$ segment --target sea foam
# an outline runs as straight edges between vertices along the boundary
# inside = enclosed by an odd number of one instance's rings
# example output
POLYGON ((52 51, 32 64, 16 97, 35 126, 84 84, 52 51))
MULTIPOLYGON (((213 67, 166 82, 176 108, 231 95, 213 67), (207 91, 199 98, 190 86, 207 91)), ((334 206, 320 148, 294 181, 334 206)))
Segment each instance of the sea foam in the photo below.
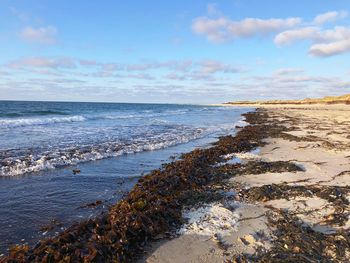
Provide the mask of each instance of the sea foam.
POLYGON ((68 117, 61 117, 41 118, 29 118, 9 119, 1 119, 0 122, 0 127, 4 127, 7 128, 23 126, 39 125, 43 125, 56 123, 77 122, 81 122, 86 120, 86 118, 82 116, 70 116, 68 117))

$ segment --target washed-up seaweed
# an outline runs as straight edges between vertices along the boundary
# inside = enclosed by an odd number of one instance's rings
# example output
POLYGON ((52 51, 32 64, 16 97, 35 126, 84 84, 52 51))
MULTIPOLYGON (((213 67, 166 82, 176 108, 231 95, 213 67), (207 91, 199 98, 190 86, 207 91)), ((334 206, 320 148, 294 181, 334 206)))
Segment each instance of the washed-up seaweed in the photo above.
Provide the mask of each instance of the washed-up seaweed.
POLYGON ((325 234, 315 231, 310 227, 302 223, 298 218, 280 210, 277 216, 270 216, 269 219, 270 225, 276 228, 274 232, 276 237, 273 248, 269 251, 254 258, 254 261, 259 262, 349 262, 350 256, 350 232, 340 231, 333 234, 325 234))
POLYGON ((350 203, 347 197, 350 193, 350 187, 328 186, 311 186, 291 185, 285 184, 276 184, 266 185, 258 187, 253 187, 249 189, 241 189, 240 194, 250 201, 262 201, 262 202, 279 199, 285 199, 289 200, 296 197, 304 197, 308 198, 317 197, 326 200, 331 203, 333 208, 334 208, 334 212, 325 219, 325 222, 330 225, 344 226, 347 222, 349 218, 350 214, 346 210, 350 203))
MULTIPOLYGON (((253 255, 242 254, 233 257, 231 262, 340 262, 350 262, 350 230, 341 228, 331 233, 322 233, 313 229, 298 218, 298 216, 291 211, 269 207, 272 211, 267 214, 269 225, 273 230, 274 239, 272 248, 267 251, 258 251, 253 255)), ((298 197, 312 198, 315 197, 321 198, 329 202, 334 210, 331 214, 325 216, 323 222, 330 226, 336 226, 340 227, 345 226, 349 219, 348 207, 350 205, 348 197, 350 193, 350 188, 346 186, 308 185, 290 185, 286 183, 259 186, 246 189, 239 189, 238 195, 243 196, 246 201, 251 202, 262 202, 279 199, 292 199, 298 197)), ((274 119, 266 115, 261 115, 259 122, 265 125, 269 122, 271 129, 268 131, 269 137, 281 138, 286 140, 299 141, 320 141, 324 147, 327 147, 327 142, 319 138, 311 136, 299 137, 286 133, 289 129, 294 130, 296 128, 287 128, 280 126, 281 122, 274 119)), ((298 120, 289 119, 286 123, 294 125, 298 120)), ((237 173, 236 168, 233 173, 237 173)))
POLYGON ((349 262, 350 254, 350 235, 349 231, 339 231, 333 234, 325 234, 315 231, 310 227, 306 225, 296 217, 283 210, 276 209, 268 214, 269 225, 274 228, 274 236, 273 247, 269 250, 257 250, 255 254, 251 255, 246 254, 236 255, 231 258, 228 262, 242 263, 251 262, 267 263, 302 262, 312 263, 325 262, 349 262))
MULTIPOLYGON (((10 249, 9 255, 0 261, 3 262, 127 262, 133 259, 138 253, 142 253, 144 247, 149 241, 181 224, 182 220, 181 212, 190 191, 199 191, 217 178, 217 174, 212 172, 212 166, 222 161, 222 156, 237 152, 247 152, 264 145, 263 139, 268 136, 268 128, 255 125, 248 125, 238 131, 236 135, 221 137, 212 147, 204 149, 197 149, 187 154, 183 154, 179 160, 166 164, 160 169, 154 171, 140 178, 138 182, 126 197, 110 208, 107 214, 96 219, 83 222, 74 225, 55 237, 40 241, 34 247, 22 246, 15 246, 10 249)), ((260 112, 245 113, 246 121, 258 123, 260 112)))
MULTIPOLYGON (((161 169, 155 170, 141 178, 132 190, 103 216, 74 225, 57 236, 41 241, 32 248, 27 245, 11 247, 9 255, 1 260, 0 262, 130 262, 141 253, 148 242, 158 239, 183 223, 181 212, 185 206, 193 206, 200 202, 210 202, 220 198, 213 189, 224 178, 246 174, 257 174, 271 172, 301 172, 302 168, 291 162, 275 162, 251 161, 244 164, 230 164, 218 165, 226 161, 222 157, 232 153, 247 152, 267 144, 264 139, 270 137, 281 138, 289 140, 305 140, 296 136, 285 133, 294 129, 295 120, 289 119, 278 121, 271 119, 263 109, 245 115, 246 121, 251 124, 240 128, 236 135, 221 137, 211 148, 197 149, 189 153, 183 154, 179 160, 163 165, 161 169), (288 127, 280 124, 289 124, 288 127)), ((293 214, 276 209, 268 216, 270 227, 275 228, 273 245, 270 251, 257 251, 257 255, 238 255, 232 259, 233 262, 348 262, 350 241, 349 230, 326 235, 315 231, 304 224, 293 214)), ((302 186, 283 184, 273 184, 247 189, 238 189, 238 195, 249 201, 262 201, 299 196, 310 197, 316 196, 326 200, 334 205, 335 211, 330 221, 343 226, 349 215, 343 212, 349 203, 346 197, 349 193, 349 187, 307 186, 302 186)))
POLYGON ((309 197, 317 196, 318 197, 326 200, 332 203, 337 203, 345 205, 349 205, 349 200, 346 198, 347 194, 350 194, 350 187, 332 186, 321 186, 313 185, 309 186, 295 185, 289 185, 286 183, 281 184, 274 184, 266 185, 258 187, 252 187, 248 189, 243 189, 241 190, 247 198, 253 201, 267 201, 275 199, 286 198, 290 198, 298 196, 309 197))
POLYGON ((287 172, 299 172, 304 170, 301 167, 291 162, 281 161, 270 162, 262 161, 249 161, 243 165, 239 163, 237 164, 227 164, 217 167, 214 169, 217 174, 226 175, 230 176, 230 177, 239 175, 250 174, 276 173, 287 172))

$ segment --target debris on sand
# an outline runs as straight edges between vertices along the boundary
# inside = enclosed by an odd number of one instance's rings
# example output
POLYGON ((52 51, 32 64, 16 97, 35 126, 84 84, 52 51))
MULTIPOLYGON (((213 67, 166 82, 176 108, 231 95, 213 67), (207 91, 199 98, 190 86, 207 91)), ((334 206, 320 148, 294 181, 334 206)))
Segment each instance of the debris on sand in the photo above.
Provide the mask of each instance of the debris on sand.
POLYGON ((339 232, 332 234, 325 234, 315 231, 308 226, 305 226, 298 218, 280 210, 276 210, 274 214, 269 217, 270 221, 270 225, 276 229, 274 233, 276 237, 274 241, 273 246, 268 252, 257 255, 249 259, 258 262, 349 262, 350 254, 350 237, 349 232, 339 232))
POLYGON ((181 228, 178 232, 180 234, 193 234, 206 235, 211 237, 216 236, 223 236, 228 235, 234 231, 235 231, 238 223, 239 214, 232 211, 220 203, 212 203, 210 204, 206 204, 198 208, 194 208, 188 209, 183 212, 183 218, 188 221, 181 228))

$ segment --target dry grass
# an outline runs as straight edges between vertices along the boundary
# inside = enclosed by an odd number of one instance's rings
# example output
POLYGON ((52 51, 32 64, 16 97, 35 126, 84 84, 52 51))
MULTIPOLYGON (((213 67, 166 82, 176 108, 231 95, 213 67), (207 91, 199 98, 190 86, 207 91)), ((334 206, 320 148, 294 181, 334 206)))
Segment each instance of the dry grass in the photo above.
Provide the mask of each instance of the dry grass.
POLYGON ((345 94, 347 95, 337 96, 329 96, 322 98, 318 98, 312 99, 308 98, 301 100, 277 100, 257 101, 246 101, 228 102, 224 104, 227 104, 237 105, 254 104, 260 105, 283 104, 296 104, 300 105, 306 104, 304 105, 315 104, 350 104, 350 94, 345 94))

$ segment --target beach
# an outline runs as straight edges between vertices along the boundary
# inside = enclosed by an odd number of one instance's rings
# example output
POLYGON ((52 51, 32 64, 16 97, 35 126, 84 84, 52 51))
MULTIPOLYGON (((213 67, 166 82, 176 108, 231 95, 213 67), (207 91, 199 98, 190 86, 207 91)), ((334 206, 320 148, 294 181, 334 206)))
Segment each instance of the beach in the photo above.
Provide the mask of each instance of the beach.
POLYGON ((13 245, 35 246, 39 240, 55 236, 71 226, 80 222, 99 217, 120 200, 129 192, 143 175, 160 168, 163 163, 170 162, 182 154, 199 147, 205 147, 216 141, 217 137, 235 133, 235 125, 240 125, 242 118, 241 114, 250 109, 165 104, 99 103, 52 102, 3 101, 0 104, 0 132, 2 136, 0 144, 0 255, 6 255, 13 245))
POLYGON ((289 261, 308 262, 327 261, 346 262, 350 255, 349 217, 350 185, 350 137, 350 107, 346 105, 323 105, 304 107, 266 107, 244 113, 246 124, 237 125, 235 135, 226 135, 210 146, 198 148, 185 154, 140 178, 134 187, 122 200, 111 206, 107 214, 101 217, 76 224, 55 237, 41 241, 33 247, 25 246, 13 247, 8 258, 3 258, 4 263, 9 259, 82 261, 157 262, 274 262, 289 261))
POLYGON ((350 1, 273 1, 111 1, 88 1, 0 0, 0 45, 1 49, 0 66, 0 263, 90 263, 248 263, 252 262, 350 263, 350 5, 350 1))
POLYGON ((350 257, 350 222, 349 218, 350 208, 349 204, 350 198, 350 106, 340 105, 314 105, 308 106, 292 105, 274 105, 261 108, 259 121, 249 124, 262 125, 270 133, 255 153, 245 154, 232 154, 244 165, 255 164, 255 170, 238 173, 232 173, 233 166, 227 167, 228 173, 234 175, 214 185, 214 192, 220 192, 225 196, 215 204, 233 213, 234 220, 227 225, 220 224, 220 218, 215 218, 217 211, 213 210, 203 213, 202 220, 197 220, 196 231, 188 231, 173 239, 156 243, 150 248, 149 254, 142 260, 148 262, 243 262, 247 260, 260 262, 289 261, 294 260, 298 262, 326 262, 330 261, 348 262, 350 257), (296 165, 302 169, 294 170, 287 166, 278 170, 278 162, 281 167, 282 163, 296 165), (259 169, 259 163, 264 165, 265 169, 259 169), (276 171, 271 167, 276 166, 276 171))

